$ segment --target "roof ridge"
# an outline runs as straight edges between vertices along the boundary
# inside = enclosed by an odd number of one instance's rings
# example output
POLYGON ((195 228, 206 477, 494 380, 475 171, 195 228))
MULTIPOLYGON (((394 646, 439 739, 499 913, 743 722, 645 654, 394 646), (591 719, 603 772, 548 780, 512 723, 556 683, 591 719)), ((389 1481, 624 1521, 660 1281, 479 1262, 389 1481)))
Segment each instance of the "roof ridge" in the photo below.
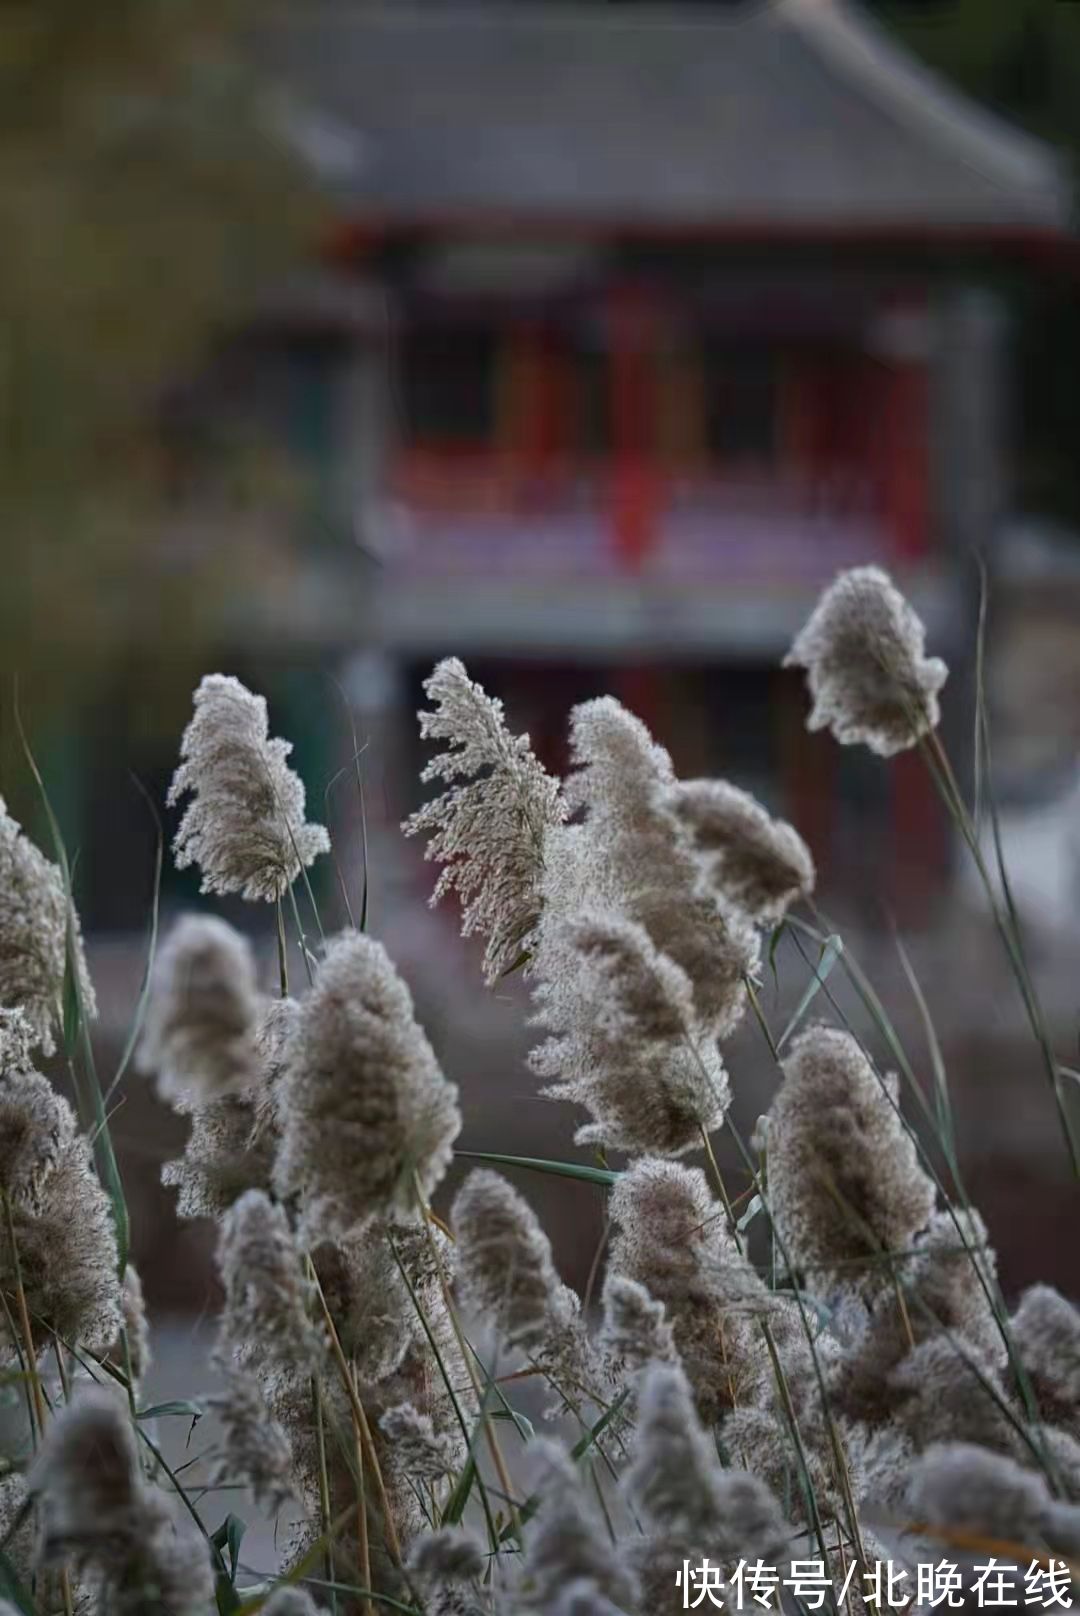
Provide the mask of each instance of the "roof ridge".
POLYGON ((794 26, 838 70, 857 82, 880 106, 890 102, 893 113, 910 124, 917 120, 932 138, 950 147, 955 155, 986 175, 988 162, 995 167, 990 177, 1002 184, 1032 186, 1055 193, 1064 216, 1068 211, 1068 188, 1063 161, 1048 144, 1021 130, 955 87, 921 61, 863 12, 842 0, 770 0, 774 20, 794 26))
POLYGON ((699 6, 606 8, 596 0, 541 6, 534 0, 372 0, 270 0, 251 36, 261 61, 313 113, 307 133, 334 189, 410 217, 422 207, 525 207, 539 213, 614 217, 639 210, 658 220, 695 219, 924 223, 1016 227, 1064 235, 1071 227, 1069 171, 1053 151, 952 90, 848 0, 753 0, 709 18, 699 6), (804 160, 798 142, 810 131, 804 160), (716 163, 717 142, 728 160, 716 163))

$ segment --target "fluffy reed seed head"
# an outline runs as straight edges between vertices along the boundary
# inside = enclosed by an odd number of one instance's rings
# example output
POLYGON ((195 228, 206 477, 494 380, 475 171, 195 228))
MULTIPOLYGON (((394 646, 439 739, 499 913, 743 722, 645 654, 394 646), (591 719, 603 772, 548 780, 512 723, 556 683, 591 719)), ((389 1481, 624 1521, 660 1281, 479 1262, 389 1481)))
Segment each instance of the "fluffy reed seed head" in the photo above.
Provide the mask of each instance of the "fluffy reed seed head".
POLYGON ((418 713, 422 738, 444 743, 445 748, 425 766, 421 779, 448 781, 447 789, 404 822, 405 834, 429 834, 425 857, 444 864, 431 903, 456 890, 463 905, 462 934, 485 937, 484 976, 491 985, 528 954, 540 910, 540 887, 546 831, 567 817, 559 781, 549 776, 532 753, 527 735, 512 736, 505 726, 502 703, 488 696, 457 658, 441 661, 423 686, 435 709, 418 713))
POLYGON ((679 1360, 673 1331, 667 1319, 665 1306, 653 1298, 645 1286, 623 1274, 609 1271, 603 1287, 603 1316, 599 1339, 611 1378, 618 1381, 637 1373, 653 1362, 675 1363, 679 1360))
POLYGON ((1024 1454, 1022 1439, 1007 1411, 1009 1399, 992 1363, 973 1344, 960 1337, 940 1334, 927 1338, 906 1355, 888 1377, 891 1425, 907 1436, 918 1451, 939 1440, 973 1443, 991 1452, 1024 1454))
POLYGON ((250 944, 235 929, 216 917, 190 914, 175 924, 157 959, 138 1058, 141 1071, 156 1074, 158 1090, 163 1100, 189 1108, 249 1087, 258 1076, 254 1034, 259 1008, 254 960, 250 944))
POLYGON ((638 1594, 637 1582, 617 1547, 610 1543, 590 1510, 578 1471, 560 1445, 541 1437, 529 1443, 529 1456, 536 1481, 534 1487, 539 1503, 538 1514, 532 1522, 526 1544, 525 1571, 528 1589, 528 1604, 546 1611, 575 1580, 587 1580, 619 1609, 636 1611, 638 1594))
POLYGON ((380 1429, 390 1445, 393 1467, 402 1474, 425 1484, 437 1481, 453 1473, 458 1463, 458 1444, 447 1435, 436 1431, 432 1419, 410 1403, 402 1403, 384 1411, 379 1420, 380 1429))
POLYGON ((38 1498, 41 1565, 67 1561, 88 1570, 100 1610, 138 1614, 152 1610, 159 1616, 201 1616, 213 1596, 214 1581, 203 1541, 174 1520, 161 1495, 143 1481, 130 1420, 112 1395, 97 1388, 82 1394, 60 1412, 49 1427, 30 1475, 30 1487, 38 1498))
POLYGON ((301 780, 286 762, 292 744, 269 736, 267 703, 232 676, 205 675, 194 695, 194 714, 181 739, 180 758, 167 798, 170 805, 191 794, 173 844, 176 867, 199 865, 203 892, 223 894, 238 893, 247 899, 273 901, 282 897, 299 873, 330 847, 325 828, 305 823, 305 792, 301 780))
POLYGON ((908 1496, 909 1519, 924 1525, 1022 1545, 1037 1555, 1043 1546, 1074 1557, 1080 1549, 1080 1508, 1052 1500, 1043 1477, 1006 1457, 970 1443, 934 1443, 915 1461, 910 1478, 908 1496))
POLYGON ((692 983, 684 971, 654 946, 645 927, 622 918, 617 911, 586 910, 546 928, 540 958, 542 977, 535 994, 537 1016, 554 1034, 530 1054, 530 1065, 539 1076, 558 1079, 543 1092, 584 1106, 593 1118, 574 1135, 578 1144, 599 1144, 631 1154, 676 1154, 700 1147, 702 1127, 711 1132, 722 1123, 731 1096, 727 1076, 715 1042, 696 1021, 692 983))
POLYGON ((549 1616, 624 1616, 623 1612, 607 1598, 593 1579, 577 1579, 560 1594, 554 1606, 550 1607, 549 1616))
POLYGON ((772 1303, 760 1280, 732 1241, 723 1207, 711 1196, 703 1172, 669 1161, 644 1157, 622 1175, 612 1191, 609 1204, 612 1227, 608 1270, 643 1285, 657 1302, 662 1303, 702 1421, 709 1426, 745 1398, 746 1386, 762 1376, 762 1357, 768 1362, 759 1322, 772 1303))
POLYGON ((677 783, 668 799, 671 810, 688 833, 694 851, 702 864, 706 883, 761 927, 776 926, 792 904, 813 892, 816 875, 810 851, 793 826, 771 817, 753 795, 724 781, 703 779, 677 783))
MULTIPOLYGON (((52 1335, 94 1353, 106 1353, 118 1337, 122 1314, 115 1229, 109 1199, 94 1172, 87 1142, 74 1134, 74 1120, 60 1124, 66 1138, 39 1183, 33 1200, 13 1200, 11 1209, 20 1273, 28 1304, 35 1346, 47 1347, 52 1335)), ((9 1241, 0 1241, 0 1288, 13 1295, 15 1280, 9 1241)))
POLYGON ((82 1012, 90 1017, 96 1013, 95 997, 86 964, 77 914, 71 904, 60 868, 46 858, 10 815, 0 796, 0 1003, 6 1010, 21 1010, 26 1025, 8 1033, 49 1055, 56 1050, 56 1035, 62 1024, 62 999, 70 941, 82 1012))
POLYGON ((75 1138, 75 1118, 67 1101, 55 1091, 45 1077, 33 1070, 12 1071, 0 1084, 0 1190, 13 1201, 36 1202, 44 1183, 75 1138))
POLYGON ((80 1394, 50 1425, 30 1476, 30 1484, 40 1501, 43 1557, 48 1561, 69 1555, 78 1560, 94 1554, 98 1541, 127 1538, 137 1525, 142 1482, 138 1454, 130 1422, 114 1395, 97 1387, 80 1394))
POLYGON ((845 1298, 844 1350, 833 1366, 830 1395, 836 1407, 850 1418, 877 1426, 894 1418, 898 1394, 889 1377, 913 1347, 942 1333, 962 1339, 981 1361, 998 1370, 1005 1365, 1003 1336, 984 1287, 994 1285, 995 1259, 978 1213, 958 1210, 936 1212, 895 1262, 896 1283, 865 1298, 849 1289, 845 1298))
POLYGON ((242 1371, 231 1365, 222 1365, 224 1389, 209 1399, 209 1405, 218 1416, 223 1431, 223 1451, 213 1471, 212 1484, 220 1486, 242 1482, 250 1488, 258 1507, 274 1515, 296 1493, 292 1448, 285 1430, 272 1415, 260 1390, 249 1369, 242 1371))
POLYGON ((840 744, 863 744, 885 758, 912 746, 940 721, 938 695, 948 675, 944 661, 924 656, 925 627, 884 571, 874 567, 862 567, 842 572, 824 592, 783 663, 804 668, 813 704, 807 726, 812 730, 829 728, 840 744))
POLYGON ((313 987, 301 1005, 281 1085, 282 1142, 274 1174, 280 1194, 301 1196, 301 1223, 307 1243, 338 1237, 376 1217, 412 1217, 419 1193, 427 1200, 445 1173, 461 1123, 456 1088, 445 1079, 425 1034, 414 1018, 412 997, 380 943, 364 935, 347 931, 329 944, 313 987))
POLYGON ((1046 1285, 1036 1285, 1025 1291, 1012 1321, 1012 1335, 1016 1351, 1029 1378, 1043 1417, 1059 1423, 1080 1438, 1080 1311, 1054 1288, 1046 1285))
POLYGON ((765 1559, 768 1564, 786 1544, 791 1532, 767 1486, 747 1471, 722 1469, 717 1460, 715 1444, 698 1419, 689 1384, 680 1366, 654 1363, 644 1371, 639 1397, 638 1438, 633 1461, 622 1484, 647 1532, 659 1540, 672 1539, 688 1548, 726 1561, 765 1559))
MULTIPOLYGON (((36 1547, 36 1533, 25 1472, 12 1470, 0 1477, 0 1536, 8 1564, 17 1577, 27 1586, 32 1582, 36 1547)), ((20 1610, 15 1616, 26 1616, 20 1610)))
POLYGON ((704 1035, 723 1038, 735 1028, 746 1007, 745 978, 757 972, 760 950, 756 932, 745 916, 703 887, 700 869, 686 833, 668 805, 675 778, 670 756, 652 738, 644 724, 613 698, 605 697, 575 706, 571 718, 571 755, 576 767, 565 784, 569 806, 586 810, 584 823, 552 831, 544 887, 545 912, 564 919, 588 907, 614 908, 646 929, 654 946, 684 971, 692 986, 696 1018, 704 1035))
POLYGON ((578 1316, 577 1298, 560 1280, 554 1265, 550 1243, 531 1207, 501 1175, 486 1169, 474 1169, 466 1178, 453 1203, 451 1222, 456 1238, 458 1284, 463 1302, 481 1318, 494 1321, 502 1344, 536 1354, 548 1337, 578 1316))
MULTIPOLYGON (((343 1347, 363 1383, 384 1383, 399 1370, 407 1353, 426 1339, 418 1307, 429 1322, 443 1307, 442 1292, 423 1228, 395 1227, 392 1247, 389 1224, 374 1221, 340 1240, 318 1244, 311 1253, 325 1298, 343 1347), (408 1276, 408 1285, 395 1257, 395 1249, 408 1276), (414 1305, 409 1284, 418 1305, 414 1305)), ((444 1273, 452 1266, 447 1253, 443 1250, 444 1273)))
POLYGON ((421 1534, 410 1547, 408 1562, 410 1568, 425 1581, 456 1580, 460 1581, 477 1580, 484 1574, 487 1563, 483 1549, 471 1533, 459 1528, 443 1528, 421 1534))
POLYGON ((903 1250, 933 1212, 935 1185, 919 1165, 916 1148, 897 1113, 895 1080, 888 1094, 853 1037, 839 1030, 817 1025, 800 1035, 783 1065, 785 1077, 770 1109, 767 1129, 771 1213, 790 1261, 820 1281, 878 1290, 889 1278, 881 1256, 903 1250))
MULTIPOLYGON (((280 1131, 277 1116, 277 1089, 284 1066, 286 1048, 296 1020, 298 1005, 292 998, 264 999, 254 1037, 257 1071, 247 1088, 190 1108, 191 1130, 182 1156, 162 1167, 162 1184, 178 1187, 177 1212, 183 1218, 219 1218, 246 1189, 270 1190, 280 1131)), ((185 1112, 190 1111, 186 1099, 178 1107, 185 1112)))
POLYGON ((33 1034, 31 1024, 21 1009, 0 1007, 0 1080, 10 1073, 28 1070, 31 1064, 31 1053, 33 1046, 33 1034))
POLYGON ((905 1273, 905 1281, 932 1316, 932 1321, 910 1320, 916 1333, 942 1327, 969 1340, 989 1361, 1003 1367, 1007 1355, 1000 1325, 987 1291, 993 1296, 996 1279, 997 1260, 983 1219, 975 1209, 949 1209, 934 1212, 914 1243, 916 1261, 905 1273))
POLYGON ((429 1616, 484 1616, 492 1608, 480 1591, 480 1583, 488 1563, 481 1546, 469 1532, 455 1528, 441 1528, 420 1533, 409 1547, 408 1564, 413 1579, 423 1591, 429 1616))
POLYGON ((217 1255, 225 1296, 220 1326, 221 1348, 243 1361, 266 1359, 285 1363, 289 1368, 308 1367, 318 1361, 322 1338, 309 1319, 310 1287, 304 1273, 301 1256, 283 1208, 271 1202, 263 1191, 245 1191, 221 1220, 217 1255))

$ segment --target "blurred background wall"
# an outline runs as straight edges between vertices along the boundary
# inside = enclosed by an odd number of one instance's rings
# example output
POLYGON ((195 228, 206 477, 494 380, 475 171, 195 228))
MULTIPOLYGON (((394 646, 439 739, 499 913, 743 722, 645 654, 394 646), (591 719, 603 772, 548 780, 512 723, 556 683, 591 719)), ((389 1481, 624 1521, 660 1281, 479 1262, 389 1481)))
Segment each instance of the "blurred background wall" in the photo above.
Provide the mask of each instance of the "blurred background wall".
MULTIPOLYGON (((883 765, 804 732, 805 694, 779 662, 818 591, 843 565, 879 561, 913 599, 951 670, 945 734, 962 771, 971 759, 980 557, 992 581, 987 673, 999 801, 1033 955, 1066 1059, 1077 1029, 1077 744, 1080 733, 1080 494, 1071 400, 1080 351, 1072 157, 1080 142, 1080 8, 1050 0, 791 0, 623 5, 592 0, 411 1, 212 6, 133 0, 98 13, 29 0, 5 8, 2 30, 3 407, 2 787, 15 811, 41 829, 13 719, 13 687, 69 842, 102 1005, 103 1065, 118 1055, 139 987, 162 803, 197 676, 218 667, 264 692, 338 850, 315 875, 319 904, 336 924, 364 878, 354 751, 362 756, 371 921, 409 978, 437 1049, 465 1093, 467 1147, 566 1155, 574 1118, 538 1096, 525 1069, 522 987, 486 995, 453 913, 425 909, 433 873, 396 827, 421 798, 415 712, 432 661, 459 654, 554 770, 563 768, 568 707, 609 689, 647 720, 683 775, 727 774, 799 826, 819 862, 821 906, 843 929, 928 1076, 927 1033, 895 943, 899 927, 941 1038, 957 1098, 963 1156, 1012 1289, 1035 1275, 1076 1288, 1075 1259, 1058 1234, 1066 1166, 1012 983, 949 827, 916 758, 883 765)), ((199 1308, 209 1291, 205 1230, 176 1227, 157 1176, 179 1127, 132 1083, 114 1126, 143 1216, 136 1250, 155 1306, 199 1308)), ((557 1220, 567 1278, 584 1280, 600 1225, 595 1196, 534 1178, 524 1187, 557 1220)), ((750 1028, 730 1051, 741 1121, 751 1124, 775 1078, 750 1028)), ((781 1025, 809 970, 786 944, 764 1000, 781 1025)), ((162 920, 198 894, 165 860, 162 920)), ((230 913, 273 954, 270 914, 230 913)))

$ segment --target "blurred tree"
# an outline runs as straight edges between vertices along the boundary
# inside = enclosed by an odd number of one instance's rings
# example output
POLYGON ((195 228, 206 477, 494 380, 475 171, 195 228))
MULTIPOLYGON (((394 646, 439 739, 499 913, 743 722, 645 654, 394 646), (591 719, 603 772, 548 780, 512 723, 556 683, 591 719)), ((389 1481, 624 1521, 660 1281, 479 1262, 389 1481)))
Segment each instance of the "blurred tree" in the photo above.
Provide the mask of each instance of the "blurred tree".
POLYGON ((4 562, 0 609, 0 706, 10 709, 10 672, 18 670, 36 717, 102 687, 111 669, 152 646, 155 664, 209 629, 225 556, 168 546, 166 516, 177 492, 158 410, 166 381, 197 372, 221 327, 250 315, 255 297, 293 258, 310 249, 318 211, 290 148, 283 109, 246 66, 242 35, 252 9, 240 0, 5 0, 0 9, 0 513, 4 562))
MULTIPOLYGON (((1080 152, 1080 6, 1067 0, 876 0, 874 8, 914 52, 992 109, 1059 147, 1076 170, 1080 152)), ((1064 274, 1024 276, 1013 288, 1017 318, 1015 351, 1018 437, 1018 502, 1028 511, 1059 518, 1080 530, 1080 459, 1075 446, 1075 376, 1080 364, 1080 310, 1071 266, 1064 274)))

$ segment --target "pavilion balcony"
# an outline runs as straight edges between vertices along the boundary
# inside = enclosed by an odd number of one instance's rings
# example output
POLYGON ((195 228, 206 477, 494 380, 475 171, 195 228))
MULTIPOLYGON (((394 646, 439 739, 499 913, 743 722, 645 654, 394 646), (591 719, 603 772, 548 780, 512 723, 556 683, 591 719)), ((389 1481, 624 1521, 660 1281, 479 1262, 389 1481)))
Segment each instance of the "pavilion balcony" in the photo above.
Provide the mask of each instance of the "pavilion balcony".
POLYGON ((421 652, 450 640, 464 648, 544 650, 579 642, 597 655, 630 650, 767 656, 784 647, 818 591, 841 568, 875 561, 904 576, 910 588, 938 593, 941 569, 922 558, 904 559, 872 488, 855 473, 817 478, 667 474, 663 478, 635 466, 532 478, 473 462, 453 470, 412 467, 383 500, 369 504, 361 525, 381 560, 379 617, 387 640, 421 652))

